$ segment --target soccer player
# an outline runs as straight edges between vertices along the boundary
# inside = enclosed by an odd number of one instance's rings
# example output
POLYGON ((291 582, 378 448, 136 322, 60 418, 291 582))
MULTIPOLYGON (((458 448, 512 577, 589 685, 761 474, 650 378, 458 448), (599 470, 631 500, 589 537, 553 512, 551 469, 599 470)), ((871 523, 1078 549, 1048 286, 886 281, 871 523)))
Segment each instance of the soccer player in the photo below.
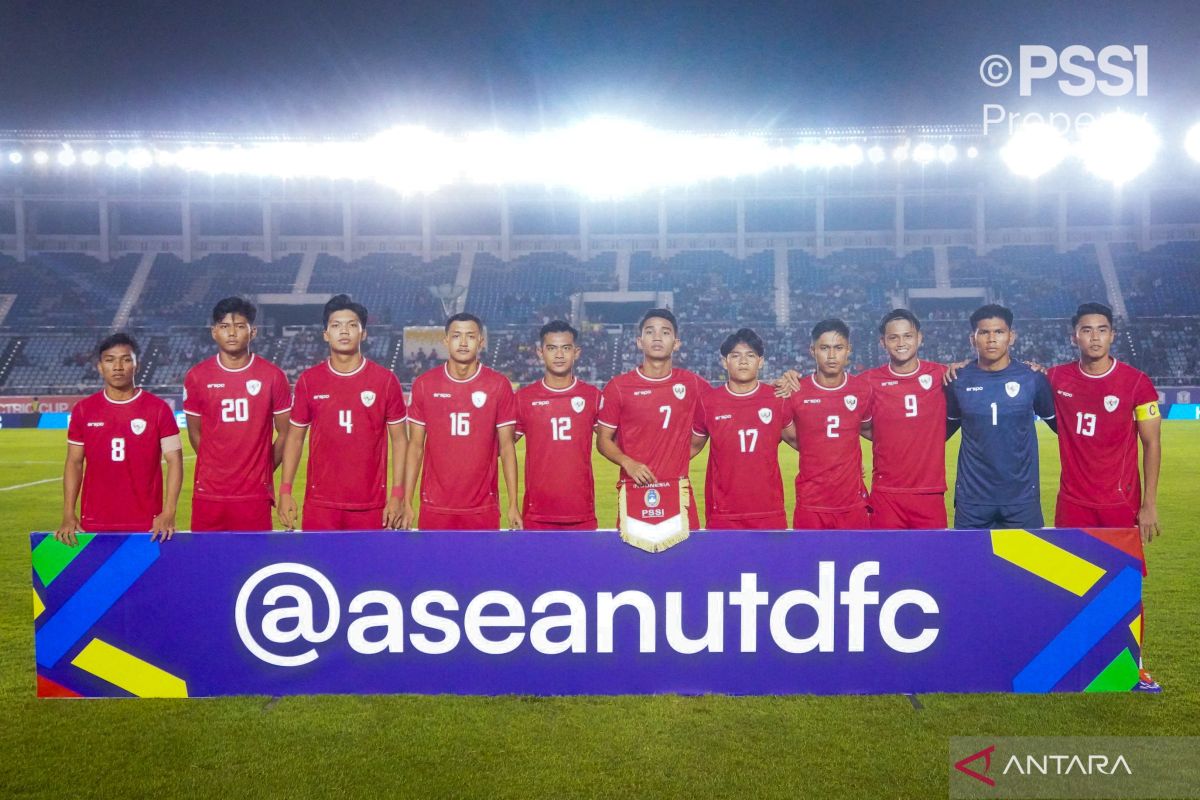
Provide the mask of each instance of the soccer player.
POLYGON ((1157 391, 1146 374, 1112 357, 1111 350, 1115 335, 1111 308, 1099 303, 1080 304, 1072 320, 1072 340, 1081 353, 1078 361, 1053 367, 1047 372, 1059 421, 1061 480, 1055 515, 1055 527, 1139 527, 1144 542, 1149 542, 1160 532, 1156 503, 1161 457, 1160 422, 1157 391), (1137 464, 1140 438, 1145 480, 1143 487, 1137 464))
POLYGON ((864 372, 861 377, 870 385, 874 402, 871 430, 873 475, 869 502, 872 527, 879 529, 944 529, 947 524, 945 504, 946 478, 945 474, 946 402, 942 386, 945 366, 918 358, 923 339, 919 320, 907 309, 895 309, 884 316, 879 326, 880 342, 888 355, 888 363, 864 372))
POLYGON ((407 464, 408 482, 403 525, 410 528, 413 522, 412 495, 423 466, 417 527, 421 530, 498 530, 500 525, 497 456, 501 461, 508 498, 507 519, 512 530, 524 526, 518 506, 517 466, 515 443, 516 410, 513 390, 507 378, 480 363, 480 352, 487 346, 484 325, 478 317, 464 312, 451 316, 444 325, 444 342, 449 357, 446 362, 416 377, 409 414, 410 442, 407 464))
POLYGON ((285 445, 277 507, 281 523, 290 530, 295 528, 297 507, 291 491, 308 431, 312 429, 303 517, 304 530, 374 530, 399 527, 402 518, 407 437, 405 433, 406 407, 399 381, 391 371, 364 357, 361 348, 367 337, 368 310, 345 294, 332 297, 324 306, 324 338, 330 348, 329 359, 303 372, 296 381, 290 426, 285 445), (392 488, 389 496, 387 489, 388 442, 392 453, 392 488))
POLYGON ((183 409, 187 417, 187 435, 197 455, 192 506, 192 531, 268 531, 272 529, 271 511, 274 500, 273 472, 281 464, 292 402, 289 384, 281 369, 249 350, 257 334, 255 305, 240 297, 226 297, 213 306, 211 334, 219 352, 193 367, 185 376, 183 409))
POLYGON ((1041 507, 1035 413, 1054 431, 1056 427, 1053 397, 1046 376, 1011 358, 1010 349, 1017 336, 1012 329, 1013 313, 1003 306, 991 304, 979 308, 970 316, 970 340, 977 353, 977 360, 957 370, 957 378, 946 389, 948 430, 961 426, 962 436, 958 460, 955 499, 955 527, 960 528, 1043 528, 1041 507))
POLYGON ((759 373, 764 363, 765 347, 761 337, 752 329, 744 328, 728 336, 720 347, 722 362, 729 378, 721 387, 702 392, 693 423, 691 456, 698 454, 707 442, 711 441, 705 484, 705 526, 711 530, 750 529, 785 530, 787 525, 778 455, 780 441, 796 447, 795 428, 785 398, 777 397, 774 387, 759 381, 759 373))
POLYGON ((847 369, 852 351, 849 327, 839 319, 828 319, 816 324, 811 332, 810 352, 816 363, 816 370, 788 397, 789 411, 795 423, 799 454, 799 472, 796 478, 796 505, 793 516, 794 529, 863 530, 871 528, 863 470, 859 433, 869 433, 873 406, 871 386, 861 377, 848 375, 847 369))
POLYGON ((581 350, 577 342, 578 332, 564 320, 554 320, 541 327, 537 351, 545 370, 543 378, 520 389, 516 394, 516 438, 526 437, 525 490, 521 515, 526 530, 596 530, 594 479, 591 460, 593 435, 601 396, 599 389, 576 378, 573 369, 581 350))
MULTIPOLYGON (((636 345, 644 357, 641 365, 626 373, 616 376, 605 386, 598 420, 597 447, 603 456, 621 468, 620 478, 644 486, 661 481, 677 481, 688 476, 692 425, 699 396, 712 387, 695 373, 673 366, 673 357, 680 347, 677 322, 673 312, 664 308, 654 308, 645 313, 639 325, 636 345)), ((689 530, 699 530, 699 517, 692 490, 689 484, 689 530)))
POLYGON ((152 539, 169 540, 176 529, 176 509, 183 478, 182 444, 176 419, 166 401, 134 385, 139 349, 135 339, 123 333, 114 333, 100 342, 95 351, 104 388, 76 404, 70 415, 67 438, 68 448, 63 480, 64 503, 62 522, 55 535, 59 541, 75 547, 78 532, 152 532, 152 539), (161 464, 165 459, 167 465, 166 500, 161 464), (82 516, 76 516, 76 504, 82 489, 82 516))

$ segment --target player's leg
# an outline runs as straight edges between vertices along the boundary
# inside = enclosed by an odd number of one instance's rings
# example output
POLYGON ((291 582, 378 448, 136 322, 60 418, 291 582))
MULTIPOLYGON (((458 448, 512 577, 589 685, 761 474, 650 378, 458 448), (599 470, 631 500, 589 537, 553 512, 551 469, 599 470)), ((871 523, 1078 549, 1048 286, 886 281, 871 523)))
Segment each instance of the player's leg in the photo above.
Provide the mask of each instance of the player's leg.
POLYGON ((1009 529, 1037 529, 1045 527, 1040 501, 1035 500, 1027 503, 1003 506, 1001 507, 999 516, 993 527, 1009 529))
POLYGON ((219 502, 200 497, 194 497, 192 504, 191 531, 196 532, 205 532, 222 530, 221 526, 222 506, 219 502))
POLYGON ((994 506, 987 506, 964 503, 955 503, 954 527, 962 529, 990 529, 994 527, 1007 527, 997 524, 999 517, 999 509, 994 506))
POLYGON ((870 496, 870 512, 871 528, 876 529, 903 530, 908 528, 907 520, 902 512, 903 501, 907 496, 882 492, 873 492, 870 496))

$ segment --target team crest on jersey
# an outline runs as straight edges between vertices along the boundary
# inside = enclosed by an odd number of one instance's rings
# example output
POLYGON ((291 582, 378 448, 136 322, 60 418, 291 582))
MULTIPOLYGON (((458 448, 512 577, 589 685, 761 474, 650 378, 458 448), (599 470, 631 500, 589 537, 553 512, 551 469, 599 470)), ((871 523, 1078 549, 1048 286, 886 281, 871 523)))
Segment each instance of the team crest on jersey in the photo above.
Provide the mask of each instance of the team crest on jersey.
POLYGON ((853 411, 856 409, 858 401, 856 395, 846 395, 844 398, 844 403, 848 410, 853 411))
POLYGON ((1104 408, 1110 413, 1116 410, 1119 404, 1119 398, 1113 395, 1109 395, 1104 397, 1104 408))
POLYGON ((932 387, 933 379, 931 375, 927 374, 923 374, 918 377, 918 382, 922 389, 928 390, 932 387))
POLYGON ((1020 393, 1020 384, 1015 381, 1010 381, 1005 384, 1005 390, 1009 397, 1015 398, 1020 393))
POLYGON ((472 404, 477 408, 482 408, 485 403, 486 403, 487 397, 486 393, 481 391, 476 391, 471 394, 472 404))
POLYGON ((660 505, 661 499, 659 493, 656 489, 649 489, 645 495, 645 503, 648 508, 656 508, 660 505))
POLYGON ((572 410, 576 413, 581 413, 585 407, 585 398, 577 396, 576 397, 572 397, 570 402, 572 410))
POLYGON ((376 395, 374 391, 367 390, 360 393, 360 398, 365 407, 371 407, 374 403, 376 399, 376 395))
POLYGON ((131 430, 136 435, 141 435, 146 430, 147 424, 145 420, 140 418, 136 418, 131 421, 131 430))
POLYGON ((773 413, 771 408, 760 408, 758 411, 758 415, 761 421, 765 424, 770 424, 773 418, 773 413))
POLYGON ((246 388, 249 394, 253 397, 258 395, 262 387, 261 381, 254 379, 246 381, 246 388))
POLYGON ((672 388, 674 395, 680 400, 684 399, 686 392, 686 387, 681 383, 675 383, 672 388))

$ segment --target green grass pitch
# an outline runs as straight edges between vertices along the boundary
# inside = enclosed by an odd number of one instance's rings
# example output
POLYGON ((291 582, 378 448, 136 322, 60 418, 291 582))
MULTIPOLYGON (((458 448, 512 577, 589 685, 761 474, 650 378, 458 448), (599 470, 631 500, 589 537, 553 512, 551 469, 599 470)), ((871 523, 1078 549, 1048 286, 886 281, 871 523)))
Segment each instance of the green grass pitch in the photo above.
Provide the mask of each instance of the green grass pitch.
MULTIPOLYGON (((242 698, 183 701, 36 701, 27 533, 56 527, 62 500, 57 479, 0 493, 0 796, 141 797, 379 796, 464 797, 926 797, 946 795, 948 736, 968 735, 1200 735, 1200 615, 1196 612, 1200 586, 1200 513, 1193 504, 1200 481, 1200 424, 1166 422, 1160 512, 1166 534, 1149 548, 1146 663, 1166 689, 1161 696, 1113 694, 1056 696, 925 695, 918 710, 904 697, 677 697, 564 698, 423 696, 242 698)), ((65 446, 63 432, 3 431, 0 435, 0 488, 58 478, 65 446)), ((1059 469, 1052 433, 1042 430, 1043 501, 1050 519, 1059 469)), ((595 456, 601 524, 615 517, 614 468, 595 456)), ((189 519, 190 459, 179 523, 189 519)), ((704 455, 692 466, 696 487, 703 488, 704 455)), ((795 474, 794 458, 785 458, 785 486, 795 474)))

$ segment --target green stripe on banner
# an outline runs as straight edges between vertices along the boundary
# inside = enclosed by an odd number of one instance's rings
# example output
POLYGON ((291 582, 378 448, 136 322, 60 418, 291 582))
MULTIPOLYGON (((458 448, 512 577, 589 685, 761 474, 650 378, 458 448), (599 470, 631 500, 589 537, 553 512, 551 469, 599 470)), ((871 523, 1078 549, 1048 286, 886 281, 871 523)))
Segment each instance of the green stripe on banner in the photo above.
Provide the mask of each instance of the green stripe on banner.
POLYGON ((32 561, 33 567, 44 586, 49 586, 83 550, 90 541, 94 538, 94 534, 87 534, 79 533, 77 537, 78 546, 72 547, 60 542, 53 536, 48 536, 32 551, 32 561))
POLYGON ((1139 672, 1137 664, 1130 651, 1127 647, 1085 688, 1084 692, 1129 692, 1139 679, 1139 672))

